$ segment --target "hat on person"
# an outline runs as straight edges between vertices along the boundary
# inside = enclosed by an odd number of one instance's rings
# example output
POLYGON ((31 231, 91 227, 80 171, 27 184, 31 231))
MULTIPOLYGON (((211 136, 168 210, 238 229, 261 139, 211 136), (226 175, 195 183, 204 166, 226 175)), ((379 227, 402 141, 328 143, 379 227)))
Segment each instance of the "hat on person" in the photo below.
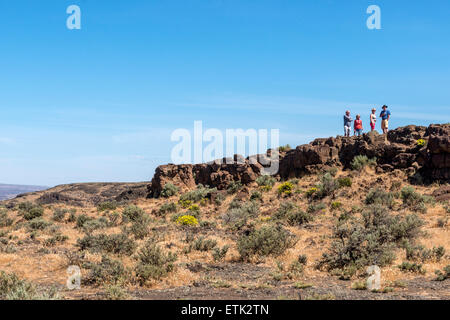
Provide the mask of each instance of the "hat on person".
POLYGON ((383 108, 388 108, 388 106, 387 105, 383 105, 382 109, 383 108))

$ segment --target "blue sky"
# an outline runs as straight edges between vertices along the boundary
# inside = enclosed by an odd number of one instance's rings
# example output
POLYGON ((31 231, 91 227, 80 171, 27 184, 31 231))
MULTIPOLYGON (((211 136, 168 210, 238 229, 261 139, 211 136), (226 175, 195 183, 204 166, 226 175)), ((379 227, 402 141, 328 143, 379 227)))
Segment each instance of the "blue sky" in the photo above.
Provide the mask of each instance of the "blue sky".
POLYGON ((206 128, 280 129, 280 143, 295 145, 306 143, 314 138, 342 134, 342 113, 348 108, 355 114, 360 112, 367 128, 370 107, 388 104, 392 112, 391 127, 413 124, 425 125, 450 121, 450 40, 450 1, 411 1, 251 0, 134 0, 126 1, 0 0, 0 183, 52 185, 74 182, 103 181, 143 181, 151 179, 156 166, 170 161, 170 152, 175 143, 170 141, 170 133, 177 128, 193 129, 194 120, 201 120, 206 128), (82 15, 82 30, 68 30, 66 8, 72 4, 80 5, 82 15), (367 7, 376 3, 381 9, 382 30, 370 30, 366 27, 367 7))

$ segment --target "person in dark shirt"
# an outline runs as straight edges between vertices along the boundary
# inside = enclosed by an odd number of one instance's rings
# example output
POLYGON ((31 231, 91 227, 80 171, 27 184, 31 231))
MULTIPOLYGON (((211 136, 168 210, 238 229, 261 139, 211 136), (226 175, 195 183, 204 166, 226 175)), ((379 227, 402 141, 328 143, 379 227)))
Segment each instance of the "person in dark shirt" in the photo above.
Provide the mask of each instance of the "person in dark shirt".
POLYGON ((381 119, 382 117, 381 128, 384 134, 387 134, 388 130, 388 127, 391 114, 390 110, 388 110, 388 106, 384 105, 383 104, 382 110, 380 114, 381 119))
POLYGON ((344 116, 344 136, 346 137, 350 137, 352 125, 352 122, 353 120, 350 115, 350 111, 347 110, 344 116))

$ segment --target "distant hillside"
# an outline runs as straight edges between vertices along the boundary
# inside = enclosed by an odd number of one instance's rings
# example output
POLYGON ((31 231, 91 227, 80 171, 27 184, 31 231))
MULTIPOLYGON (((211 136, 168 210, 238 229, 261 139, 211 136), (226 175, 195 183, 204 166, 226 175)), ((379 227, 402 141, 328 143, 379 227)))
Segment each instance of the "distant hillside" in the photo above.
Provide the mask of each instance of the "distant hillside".
POLYGON ((37 191, 44 190, 48 188, 49 187, 42 186, 20 185, 0 184, 0 201, 13 198, 19 194, 37 191))

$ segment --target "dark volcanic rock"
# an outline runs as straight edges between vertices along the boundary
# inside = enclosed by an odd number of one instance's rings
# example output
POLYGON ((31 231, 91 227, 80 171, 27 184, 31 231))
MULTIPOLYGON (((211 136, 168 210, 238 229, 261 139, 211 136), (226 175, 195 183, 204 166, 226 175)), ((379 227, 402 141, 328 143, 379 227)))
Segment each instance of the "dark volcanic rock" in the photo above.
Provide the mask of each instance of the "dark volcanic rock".
MULTIPOLYGON (((424 181, 450 181, 450 124, 443 125, 431 125, 427 127, 410 125, 392 130, 386 135, 381 135, 375 131, 367 133, 359 137, 344 137, 340 136, 316 139, 309 144, 302 145, 288 151, 279 153, 279 167, 278 176, 282 179, 287 179, 293 177, 300 177, 305 174, 318 173, 321 169, 331 166, 341 166, 348 169, 355 156, 362 155, 377 159, 377 172, 391 172, 399 169, 403 170, 409 175, 419 173, 424 181), (419 139, 425 139, 425 146, 418 144, 419 139)), ((234 163, 226 163, 225 159, 205 164, 189 165, 168 165, 158 167, 149 189, 152 196, 159 196, 160 192, 166 183, 171 182, 184 189, 189 189, 201 184, 224 189, 233 181, 241 181, 244 185, 253 183, 261 173, 261 169, 269 165, 264 160, 270 155, 271 149, 266 154, 254 156, 244 159, 239 155, 234 155, 234 163)))

